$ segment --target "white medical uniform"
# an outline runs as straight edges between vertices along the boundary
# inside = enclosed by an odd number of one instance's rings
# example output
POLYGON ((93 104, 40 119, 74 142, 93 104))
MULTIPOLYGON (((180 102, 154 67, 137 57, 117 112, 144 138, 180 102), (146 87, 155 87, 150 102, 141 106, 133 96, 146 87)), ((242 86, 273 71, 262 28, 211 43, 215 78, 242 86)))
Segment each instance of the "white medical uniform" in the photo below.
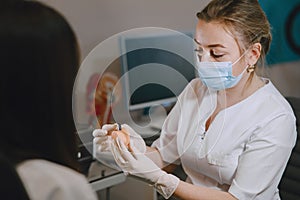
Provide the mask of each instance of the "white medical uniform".
POLYGON ((205 131, 205 123, 216 107, 217 93, 208 89, 203 85, 199 79, 195 79, 188 85, 179 97, 176 104, 168 116, 163 126, 160 138, 155 141, 152 146, 158 149, 164 161, 168 163, 182 164, 183 169, 187 175, 187 181, 195 185, 203 186, 229 192, 238 199, 243 200, 276 200, 280 199, 277 187, 296 141, 296 120, 290 105, 269 80, 263 79, 268 83, 250 96, 242 101, 219 112, 210 125, 207 131, 205 131))
POLYGON ((17 167, 17 171, 26 189, 30 199, 35 200, 95 200, 97 199, 96 195, 91 188, 86 179, 83 175, 71 169, 61 165, 51 162, 44 160, 38 159, 33 160, 29 160, 22 163, 17 167))

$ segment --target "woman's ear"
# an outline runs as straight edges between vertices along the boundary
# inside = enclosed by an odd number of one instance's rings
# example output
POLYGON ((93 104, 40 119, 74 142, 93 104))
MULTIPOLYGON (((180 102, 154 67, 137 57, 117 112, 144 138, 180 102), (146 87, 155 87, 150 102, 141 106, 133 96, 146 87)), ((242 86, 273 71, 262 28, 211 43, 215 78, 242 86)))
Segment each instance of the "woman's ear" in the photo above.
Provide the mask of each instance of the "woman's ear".
POLYGON ((253 47, 250 47, 247 58, 248 60, 248 65, 251 66, 255 65, 260 57, 261 55, 261 51, 262 47, 260 43, 256 43, 251 46, 253 47))

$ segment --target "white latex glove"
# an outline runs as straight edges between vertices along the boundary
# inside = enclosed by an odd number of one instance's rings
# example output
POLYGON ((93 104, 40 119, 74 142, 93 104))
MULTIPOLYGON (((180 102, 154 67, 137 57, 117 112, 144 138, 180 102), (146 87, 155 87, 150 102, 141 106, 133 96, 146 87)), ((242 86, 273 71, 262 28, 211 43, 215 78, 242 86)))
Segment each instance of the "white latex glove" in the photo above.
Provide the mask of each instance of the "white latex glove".
POLYGON ((179 183, 179 178, 173 175, 169 174, 162 170, 150 159, 143 153, 139 152, 139 150, 133 145, 131 145, 131 152, 127 149, 125 145, 118 136, 112 143, 112 152, 116 162, 122 170, 126 173, 142 178, 153 184, 157 191, 167 199, 173 194, 179 183))
MULTIPOLYGON (((114 131, 119 129, 118 124, 104 124, 101 129, 95 129, 93 132, 94 140, 93 138, 94 153, 93 151, 94 157, 98 157, 95 155, 98 153, 111 152, 111 144, 112 138, 110 134, 114 131)), ((140 152, 146 152, 146 145, 142 137, 134 131, 131 127, 126 124, 122 124, 121 126, 121 130, 123 130, 123 129, 129 134, 130 138, 130 145, 134 145, 140 152)))
POLYGON ((111 144, 112 140, 111 136, 108 135, 111 131, 119 129, 117 124, 106 124, 108 125, 103 125, 101 129, 95 129, 93 132, 94 139, 93 140, 93 157, 102 163, 112 168, 117 170, 121 170, 115 161, 113 156, 111 152, 111 144))

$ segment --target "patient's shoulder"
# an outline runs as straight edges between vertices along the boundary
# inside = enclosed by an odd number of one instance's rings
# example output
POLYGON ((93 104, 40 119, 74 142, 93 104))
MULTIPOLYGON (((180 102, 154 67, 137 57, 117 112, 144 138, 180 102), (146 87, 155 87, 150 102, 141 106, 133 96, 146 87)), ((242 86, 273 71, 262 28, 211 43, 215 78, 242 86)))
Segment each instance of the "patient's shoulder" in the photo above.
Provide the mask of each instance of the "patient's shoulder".
POLYGON ((19 174, 29 195, 33 199, 46 199, 50 196, 55 196, 60 197, 64 199, 78 199, 82 198, 87 199, 94 199, 96 198, 85 177, 85 176, 67 167, 51 162, 44 160, 29 160, 20 164, 17 168, 19 174))

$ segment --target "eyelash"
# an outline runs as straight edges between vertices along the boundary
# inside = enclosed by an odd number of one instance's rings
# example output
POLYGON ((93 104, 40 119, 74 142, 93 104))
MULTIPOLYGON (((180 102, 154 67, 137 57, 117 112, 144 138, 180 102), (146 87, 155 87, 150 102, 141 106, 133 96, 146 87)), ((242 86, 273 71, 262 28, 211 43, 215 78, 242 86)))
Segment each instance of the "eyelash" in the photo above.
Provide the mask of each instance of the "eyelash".
POLYGON ((213 55, 215 54, 211 55, 215 58, 220 58, 224 55, 220 54, 222 55, 213 55))
MULTIPOLYGON (((216 56, 212 50, 211 49, 210 54, 213 58, 221 58, 224 54, 217 55, 216 56)), ((198 53, 198 57, 199 55, 201 58, 203 50, 199 49, 195 49, 194 51, 198 53)))

